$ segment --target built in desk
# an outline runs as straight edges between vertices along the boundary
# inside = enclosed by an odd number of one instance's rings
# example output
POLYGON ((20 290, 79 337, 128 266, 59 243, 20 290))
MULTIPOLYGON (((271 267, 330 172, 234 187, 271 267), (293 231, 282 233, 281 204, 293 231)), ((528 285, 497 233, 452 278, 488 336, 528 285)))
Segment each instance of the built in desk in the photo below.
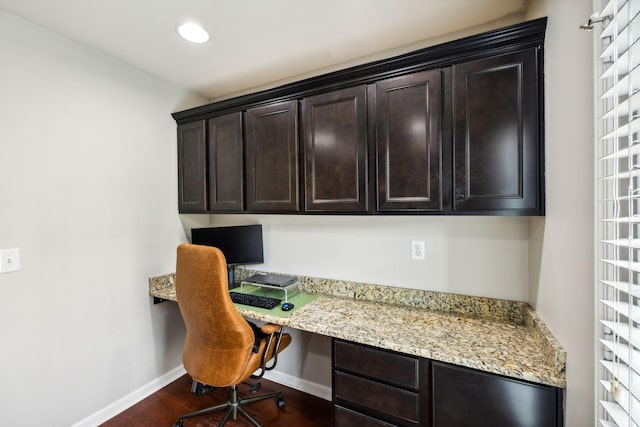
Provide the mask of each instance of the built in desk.
MULTIPOLYGON (((496 378, 511 383, 521 382, 532 387, 541 386, 554 391, 555 421, 543 425, 562 426, 562 402, 563 390, 566 386, 566 353, 534 310, 527 303, 420 290, 305 277, 299 277, 302 291, 319 295, 316 299, 285 317, 239 308, 243 316, 335 338, 334 351, 337 342, 361 345, 362 349, 383 350, 401 357, 407 355, 416 360, 428 360, 430 366, 424 375, 435 378, 444 367, 472 368, 472 372, 496 374, 496 378)), ((175 301, 175 274, 149 278, 149 294, 157 299, 175 301)), ((336 417, 345 417, 345 422, 366 421, 356 417, 370 417, 378 419, 376 410, 368 411, 366 403, 350 406, 347 397, 345 405, 336 405, 336 417)), ((408 420, 391 418, 392 425, 431 425, 420 419, 408 420)), ((340 368, 334 359, 334 389, 337 374, 355 374, 347 369, 340 368)), ((235 273, 240 281, 257 271, 241 270, 235 273)), ((429 396, 429 411, 434 411, 440 396, 429 396)), ((417 384, 414 392, 419 394, 425 385, 417 384)), ((341 397, 334 391, 334 401, 342 402, 341 397)), ((379 382, 386 387, 392 383, 386 379, 379 382)), ((364 375, 367 381, 376 381, 369 375, 364 375)), ((428 388, 433 391, 438 389, 434 386, 428 388)), ((447 388, 441 387, 444 396, 447 388)), ((545 395, 536 401, 549 398, 545 395)))

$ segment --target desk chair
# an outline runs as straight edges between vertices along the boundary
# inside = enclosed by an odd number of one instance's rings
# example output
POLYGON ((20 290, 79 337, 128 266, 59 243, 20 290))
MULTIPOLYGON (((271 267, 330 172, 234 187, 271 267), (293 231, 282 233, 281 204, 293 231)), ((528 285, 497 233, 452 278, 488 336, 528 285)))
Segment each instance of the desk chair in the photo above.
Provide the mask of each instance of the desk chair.
POLYGON ((227 410, 218 426, 223 426, 231 415, 236 419, 238 412, 245 417, 256 427, 262 427, 242 406, 271 398, 275 399, 278 407, 284 406, 284 400, 280 392, 266 394, 249 398, 238 398, 237 385, 251 377, 260 378, 266 370, 273 369, 277 361, 277 354, 289 345, 292 336, 283 333, 283 326, 265 323, 255 335, 247 320, 242 317, 233 304, 228 293, 227 264, 223 254, 218 248, 188 244, 180 244, 177 249, 176 276, 176 294, 179 308, 186 326, 186 334, 183 352, 183 364, 188 374, 197 382, 211 387, 229 387, 229 402, 180 416, 174 427, 181 427, 183 419, 227 410))

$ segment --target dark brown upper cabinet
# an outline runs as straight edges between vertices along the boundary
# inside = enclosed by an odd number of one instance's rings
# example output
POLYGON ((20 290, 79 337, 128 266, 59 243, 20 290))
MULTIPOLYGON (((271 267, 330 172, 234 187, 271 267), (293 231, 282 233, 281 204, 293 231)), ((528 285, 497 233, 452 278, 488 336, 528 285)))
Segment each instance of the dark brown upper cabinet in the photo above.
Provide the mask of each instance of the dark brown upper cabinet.
POLYGON ((387 58, 172 114, 178 125, 180 212, 220 212, 382 214, 509 215, 544 215, 544 41, 546 17, 387 58))
POLYGON ((236 112, 209 119, 207 149, 208 181, 208 203, 207 210, 215 212, 241 212, 244 206, 243 175, 243 155, 242 112, 236 112))
POLYGON ((305 183, 305 210, 311 212, 366 212, 368 207, 367 198, 367 129, 366 86, 362 85, 303 98, 303 107, 305 183))
POLYGON ((247 110, 245 124, 246 151, 245 155, 246 177, 246 211, 251 212, 296 212, 300 210, 299 195, 299 178, 298 105, 297 100, 280 102, 247 110))
POLYGON ((540 142, 538 69, 536 49, 530 49, 452 65, 453 116, 454 194, 454 212, 474 212, 536 214, 543 212, 543 159, 540 142))
POLYGON ((178 204, 179 212, 204 212, 206 209, 207 195, 206 188, 206 129, 205 120, 200 120, 192 123, 183 124, 178 126, 178 204))
POLYGON ((378 211, 441 211, 443 206, 442 195, 442 148, 441 117, 442 106, 441 95, 442 87, 441 70, 435 69, 376 82, 375 122, 376 128, 378 211))

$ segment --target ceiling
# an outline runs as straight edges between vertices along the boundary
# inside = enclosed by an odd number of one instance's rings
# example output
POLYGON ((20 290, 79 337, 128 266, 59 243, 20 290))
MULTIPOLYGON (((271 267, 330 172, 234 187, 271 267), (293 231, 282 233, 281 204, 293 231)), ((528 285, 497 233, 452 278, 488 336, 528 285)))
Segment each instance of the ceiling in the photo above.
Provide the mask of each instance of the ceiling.
POLYGON ((329 0, 315 1, 293 0, 0 0, 0 8, 108 54, 195 92, 209 100, 302 75, 415 43, 523 13, 529 0, 329 0), (188 20, 198 22, 210 32, 213 38, 207 43, 199 46, 182 40, 175 31, 176 25, 188 20))

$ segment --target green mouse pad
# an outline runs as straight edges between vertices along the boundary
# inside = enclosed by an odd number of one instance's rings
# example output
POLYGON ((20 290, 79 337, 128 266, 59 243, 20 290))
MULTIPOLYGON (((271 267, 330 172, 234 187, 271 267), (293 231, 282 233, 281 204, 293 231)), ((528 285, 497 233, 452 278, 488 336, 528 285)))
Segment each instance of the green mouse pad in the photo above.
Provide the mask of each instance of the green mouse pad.
MULTIPOLYGON (((294 305, 293 309, 286 311, 282 310, 280 304, 271 309, 267 309, 263 308, 240 304, 234 304, 237 306, 244 309, 276 316, 279 317, 287 317, 302 307, 316 299, 317 295, 303 293, 297 290, 294 291, 290 290, 287 293, 287 300, 294 305)), ((242 287, 237 287, 231 290, 234 292, 241 292, 242 289, 242 293, 258 295, 281 299, 283 303, 285 300, 285 291, 282 289, 277 289, 257 286, 245 283, 242 287)))

